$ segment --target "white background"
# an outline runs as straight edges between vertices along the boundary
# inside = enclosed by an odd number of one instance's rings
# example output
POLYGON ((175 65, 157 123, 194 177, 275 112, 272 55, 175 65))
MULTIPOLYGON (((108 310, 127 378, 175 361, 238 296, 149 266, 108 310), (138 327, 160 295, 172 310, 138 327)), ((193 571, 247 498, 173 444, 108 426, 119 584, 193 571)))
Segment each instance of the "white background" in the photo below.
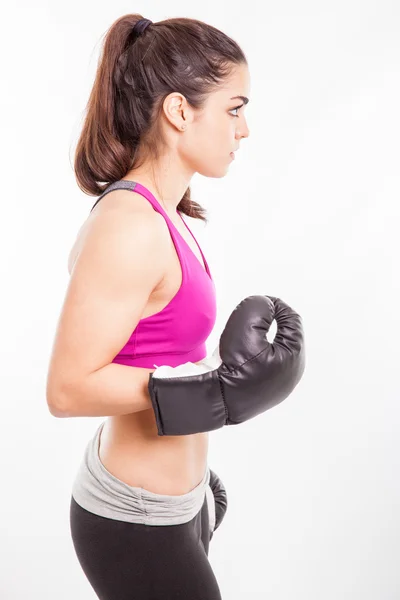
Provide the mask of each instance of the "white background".
POLYGON ((224 521, 211 542, 209 557, 225 600, 396 600, 400 597, 399 356, 400 294, 399 271, 400 4, 394 1, 214 2, 82 2, 38 2, 3 5, 1 12, 1 236, 1 392, 0 597, 9 600, 88 600, 96 598, 77 561, 69 531, 69 508, 71 484, 87 441, 103 418, 55 419, 48 411, 45 394, 47 369, 57 321, 68 283, 67 258, 78 230, 96 200, 80 192, 72 170, 72 152, 95 72, 102 35, 116 18, 131 11, 156 21, 173 16, 196 17, 222 29, 241 45, 248 59, 251 78, 250 103, 245 110, 250 132, 224 178, 210 180, 195 174, 191 184, 194 198, 208 209, 209 224, 187 220, 207 256, 217 286, 218 320, 207 345, 212 352, 231 310, 248 294, 278 295, 303 316, 307 345, 307 367, 301 383, 284 403, 244 424, 210 433, 209 463, 227 486, 229 505, 224 521))

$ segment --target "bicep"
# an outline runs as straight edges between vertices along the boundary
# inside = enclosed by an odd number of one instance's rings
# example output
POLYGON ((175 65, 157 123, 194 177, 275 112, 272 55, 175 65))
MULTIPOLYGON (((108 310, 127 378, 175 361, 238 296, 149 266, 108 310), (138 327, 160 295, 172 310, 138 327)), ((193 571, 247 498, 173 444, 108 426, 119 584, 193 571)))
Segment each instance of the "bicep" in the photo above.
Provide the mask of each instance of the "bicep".
POLYGON ((110 213, 99 216, 86 238, 73 268, 57 327, 48 376, 48 396, 53 397, 77 383, 91 373, 110 363, 126 343, 140 319, 151 293, 164 276, 167 238, 159 221, 151 214, 139 212, 125 215, 110 213))

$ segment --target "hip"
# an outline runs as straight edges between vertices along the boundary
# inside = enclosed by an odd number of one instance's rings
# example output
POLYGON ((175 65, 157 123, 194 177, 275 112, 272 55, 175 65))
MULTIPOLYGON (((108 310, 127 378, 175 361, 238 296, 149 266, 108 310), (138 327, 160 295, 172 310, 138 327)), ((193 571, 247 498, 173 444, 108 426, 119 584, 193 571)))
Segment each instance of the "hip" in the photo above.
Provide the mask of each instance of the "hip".
POLYGON ((100 436, 102 430, 104 426, 104 421, 96 430, 94 435, 87 444, 82 461, 74 480, 72 491, 73 498, 81 507, 94 514, 107 518, 148 525, 170 525, 186 523, 192 519, 200 511, 207 495, 209 501, 213 500, 210 486, 211 472, 207 464, 199 481, 192 489, 182 494, 164 494, 149 490, 143 486, 134 486, 125 482, 108 471, 101 461, 98 453, 100 436))

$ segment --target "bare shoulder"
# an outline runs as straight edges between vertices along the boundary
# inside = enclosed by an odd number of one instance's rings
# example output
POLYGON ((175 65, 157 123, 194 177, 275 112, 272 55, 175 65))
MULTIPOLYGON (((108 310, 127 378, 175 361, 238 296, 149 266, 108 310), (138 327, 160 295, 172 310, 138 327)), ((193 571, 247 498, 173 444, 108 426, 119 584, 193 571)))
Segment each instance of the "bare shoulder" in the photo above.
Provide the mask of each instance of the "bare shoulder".
POLYGON ((70 252, 68 260, 68 270, 70 274, 88 236, 104 233, 104 228, 107 229, 107 225, 118 221, 122 232, 130 229, 132 233, 136 235, 141 232, 148 236, 152 236, 155 241, 160 252, 160 256, 167 252, 170 245, 169 233, 163 216, 155 210, 151 204, 142 196, 129 190, 114 190, 104 196, 90 213, 79 230, 75 241, 70 252))

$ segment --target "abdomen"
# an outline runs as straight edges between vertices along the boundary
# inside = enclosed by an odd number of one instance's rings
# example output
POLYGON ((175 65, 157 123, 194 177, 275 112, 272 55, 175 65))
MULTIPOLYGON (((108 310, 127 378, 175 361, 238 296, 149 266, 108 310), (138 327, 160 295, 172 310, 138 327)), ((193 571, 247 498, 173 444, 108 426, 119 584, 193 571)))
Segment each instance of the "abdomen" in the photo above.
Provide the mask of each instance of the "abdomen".
POLYGON ((159 436, 153 409, 135 413, 108 417, 101 432, 99 453, 100 459, 106 469, 117 478, 132 486, 141 487, 158 494, 179 495, 187 493, 201 481, 207 467, 208 443, 208 432, 179 436, 159 436))

